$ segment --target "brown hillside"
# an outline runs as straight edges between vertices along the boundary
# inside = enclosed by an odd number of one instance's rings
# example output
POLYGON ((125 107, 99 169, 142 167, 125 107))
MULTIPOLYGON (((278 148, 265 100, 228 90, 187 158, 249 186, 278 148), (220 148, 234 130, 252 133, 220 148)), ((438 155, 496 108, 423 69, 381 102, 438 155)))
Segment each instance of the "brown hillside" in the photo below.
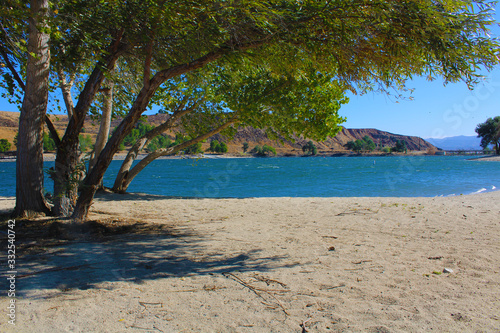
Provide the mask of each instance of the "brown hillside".
MULTIPOLYGON (((366 135, 373 139, 376 144, 383 147, 386 146, 393 147, 398 139, 405 141, 409 150, 416 151, 423 151, 436 148, 432 145, 419 137, 399 135, 374 129, 344 129, 334 137, 322 142, 314 142, 320 153, 327 154, 346 152, 344 146, 347 142, 361 139, 366 135)), ((266 144, 275 147, 280 156, 288 154, 297 155, 302 154, 302 146, 310 140, 296 136, 295 142, 285 140, 281 142, 270 140, 264 131, 250 127, 242 127, 238 131, 233 139, 230 141, 219 135, 215 136, 202 145, 204 149, 208 148, 211 139, 216 139, 220 141, 225 141, 228 145, 230 153, 241 153, 243 142, 248 142, 250 149, 257 145, 262 145, 266 144)), ((0 138, 8 139, 12 143, 17 130, 19 114, 18 112, 0 112, 0 138)), ((90 117, 87 117, 84 128, 84 135, 89 135, 95 140, 99 127, 98 121, 92 121, 90 117)), ((50 115, 58 132, 62 135, 68 120, 67 115, 50 115)), ((151 115, 147 117, 147 121, 151 124, 157 126, 166 120, 168 116, 163 114, 151 115)), ((117 127, 121 119, 115 119, 112 123, 112 128, 117 127)), ((169 136, 174 137, 176 132, 167 132, 169 136)))

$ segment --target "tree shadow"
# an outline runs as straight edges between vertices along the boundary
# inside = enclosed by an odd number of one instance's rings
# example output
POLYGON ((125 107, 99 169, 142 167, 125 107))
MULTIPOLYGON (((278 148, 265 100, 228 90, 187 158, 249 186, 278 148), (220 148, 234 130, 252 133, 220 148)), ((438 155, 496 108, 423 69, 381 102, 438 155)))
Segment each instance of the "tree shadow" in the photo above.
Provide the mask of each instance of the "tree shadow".
POLYGON ((75 226, 70 222, 53 221, 45 221, 40 225, 27 221, 16 230, 17 235, 24 235, 15 240, 18 244, 16 294, 32 299, 53 297, 75 289, 84 290, 103 287, 102 283, 124 281, 139 284, 147 281, 171 277, 197 276, 227 272, 268 271, 280 267, 289 267, 282 262, 286 258, 281 256, 262 256, 260 249, 252 249, 238 253, 225 252, 219 248, 207 247, 207 236, 196 233, 175 230, 167 226, 143 223, 97 222, 93 221, 75 226))
POLYGON ((142 193, 131 192, 121 193, 116 193, 108 191, 105 192, 101 191, 96 194, 94 198, 99 201, 111 201, 115 202, 124 201, 143 201, 166 200, 178 199, 193 200, 198 200, 211 199, 215 200, 220 199, 244 199, 255 198, 253 197, 205 197, 183 196, 172 196, 158 195, 142 193))

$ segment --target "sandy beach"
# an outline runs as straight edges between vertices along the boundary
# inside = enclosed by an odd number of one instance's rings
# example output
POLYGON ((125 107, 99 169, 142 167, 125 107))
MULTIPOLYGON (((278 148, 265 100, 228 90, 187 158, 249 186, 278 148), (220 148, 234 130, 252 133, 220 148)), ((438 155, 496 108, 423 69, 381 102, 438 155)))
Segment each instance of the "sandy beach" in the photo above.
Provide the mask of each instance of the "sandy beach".
MULTIPOLYGON (((498 191, 473 195, 441 198, 305 198, 179 199, 137 194, 100 196, 94 203, 90 219, 94 221, 83 226, 84 235, 72 238, 66 234, 65 222, 51 223, 46 232, 19 240, 17 256, 16 303, 16 326, 7 323, 9 298, 2 292, 0 332, 306 332, 500 332, 500 195, 498 191)), ((1 198, 0 210, 13 209, 14 201, 10 198, 1 198)), ((28 222, 18 220, 16 226, 20 231, 28 222)))

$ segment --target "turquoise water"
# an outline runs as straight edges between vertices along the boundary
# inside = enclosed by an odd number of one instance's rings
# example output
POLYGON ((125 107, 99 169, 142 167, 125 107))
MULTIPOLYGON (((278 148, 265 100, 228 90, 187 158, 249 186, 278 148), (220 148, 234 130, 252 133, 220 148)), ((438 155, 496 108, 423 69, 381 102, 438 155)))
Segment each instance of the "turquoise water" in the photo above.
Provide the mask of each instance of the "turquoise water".
MULTIPOLYGON (((336 157, 282 158, 204 159, 197 160, 183 159, 156 160, 145 169, 131 184, 128 191, 171 196, 192 197, 360 197, 385 197, 448 196, 495 190, 500 187, 500 162, 468 161, 469 157, 459 156, 389 156, 387 157, 336 157)), ((15 162, 2 162, 0 166, 0 196, 15 196, 15 162)), ((105 177, 104 184, 110 188, 122 161, 113 161, 105 177)), ((52 182, 46 177, 47 191, 52 192, 52 182)), ((45 167, 50 168, 55 162, 46 162, 45 167)))

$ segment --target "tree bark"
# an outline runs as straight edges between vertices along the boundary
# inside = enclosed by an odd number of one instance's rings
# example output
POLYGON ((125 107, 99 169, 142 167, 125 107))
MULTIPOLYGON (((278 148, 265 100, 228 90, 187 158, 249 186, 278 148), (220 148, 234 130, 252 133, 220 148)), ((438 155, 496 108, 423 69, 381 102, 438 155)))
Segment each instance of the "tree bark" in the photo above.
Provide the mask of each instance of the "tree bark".
POLYGON ((78 186, 83 175, 83 169, 78 167, 80 162, 79 135, 83 127, 85 118, 90 106, 94 99, 104 79, 104 74, 114 69, 117 60, 126 48, 126 46, 121 44, 123 35, 122 30, 115 38, 108 49, 108 55, 102 62, 98 62, 79 96, 77 104, 73 110, 73 114, 69 121, 67 128, 57 152, 54 171, 54 213, 58 216, 70 216, 76 203, 78 196, 78 186))
POLYGON ((153 161, 158 158, 162 156, 172 155, 185 148, 209 138, 214 135, 219 133, 237 121, 234 117, 232 119, 220 126, 210 131, 191 140, 185 142, 174 147, 172 147, 161 149, 149 154, 130 170, 122 180, 121 185, 121 193, 125 192, 132 181, 143 169, 153 161))
POLYGON ((31 0, 30 7, 32 16, 29 21, 28 53, 27 76, 24 95, 19 122, 19 131, 17 147, 16 174, 16 206, 14 210, 14 216, 29 216, 33 214, 50 214, 50 209, 44 197, 43 152, 43 129, 48 102, 50 54, 48 34, 37 29, 46 27, 45 19, 48 14, 48 0, 31 0))
POLYGON ((63 99, 65 103, 68 116, 70 119, 73 115, 74 106, 73 101, 71 94, 71 89, 73 85, 75 76, 76 75, 72 74, 70 76, 70 81, 67 81, 63 70, 60 66, 58 66, 57 71, 59 79, 60 87, 61 91, 63 95, 63 99))
POLYGON ((199 101, 195 103, 189 108, 184 108, 185 104, 184 100, 177 108, 171 117, 165 122, 146 133, 143 137, 139 138, 133 146, 132 146, 123 162, 115 180, 112 191, 119 193, 123 193, 126 189, 122 189, 122 184, 138 154, 152 139, 169 129, 173 127, 178 119, 194 110, 198 106, 199 101))
POLYGON ((154 94, 160 85, 169 79, 203 67, 207 64, 216 61, 226 54, 232 52, 237 48, 240 51, 261 46, 265 41, 257 41, 244 44, 237 47, 234 46, 230 47, 225 45, 217 50, 209 53, 191 62, 174 66, 156 73, 147 86, 143 87, 132 106, 127 116, 123 119, 104 149, 99 156, 95 166, 85 178, 79 198, 72 217, 77 220, 81 221, 86 219, 96 191, 97 185, 101 182, 105 172, 111 162, 114 155, 118 149, 119 145, 123 140, 131 131, 146 108, 154 94))
POLYGON ((108 79, 107 84, 107 88, 103 89, 104 103, 102 110, 102 112, 99 130, 94 148, 94 153, 92 158, 89 163, 89 171, 93 168, 96 162, 99 155, 105 146, 107 142, 109 135, 112 115, 113 105, 113 96, 114 82, 108 79))

